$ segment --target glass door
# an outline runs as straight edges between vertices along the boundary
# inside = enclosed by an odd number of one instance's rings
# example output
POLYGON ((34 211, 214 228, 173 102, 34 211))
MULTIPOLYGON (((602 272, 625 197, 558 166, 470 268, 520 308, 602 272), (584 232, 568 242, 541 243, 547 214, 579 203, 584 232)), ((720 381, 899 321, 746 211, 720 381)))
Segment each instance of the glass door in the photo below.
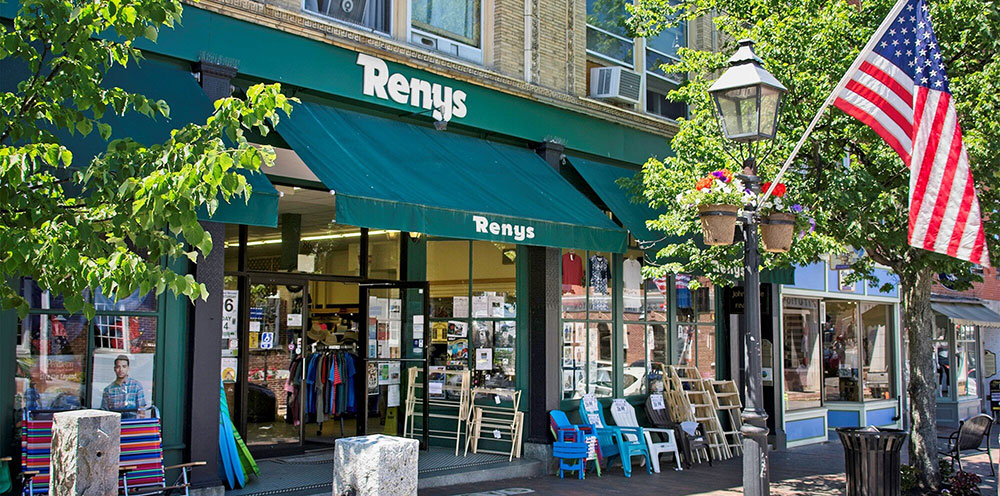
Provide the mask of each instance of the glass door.
POLYGON ((239 344, 241 401, 246 444, 255 451, 265 448, 300 444, 301 439, 303 392, 309 392, 302 386, 305 373, 303 366, 303 328, 307 318, 308 285, 294 279, 250 278, 246 305, 242 308, 245 325, 240 326, 242 337, 239 344))
MULTIPOLYGON (((412 425, 419 418, 418 425, 427 425, 427 359, 425 342, 429 309, 429 288, 426 282, 361 283, 361 300, 366 317, 360 342, 363 359, 365 401, 364 414, 364 433, 404 436, 404 426, 412 425), (414 375, 419 383, 409 381, 414 375)), ((421 441, 422 450, 428 447, 428 433, 422 429, 414 432, 421 441)))

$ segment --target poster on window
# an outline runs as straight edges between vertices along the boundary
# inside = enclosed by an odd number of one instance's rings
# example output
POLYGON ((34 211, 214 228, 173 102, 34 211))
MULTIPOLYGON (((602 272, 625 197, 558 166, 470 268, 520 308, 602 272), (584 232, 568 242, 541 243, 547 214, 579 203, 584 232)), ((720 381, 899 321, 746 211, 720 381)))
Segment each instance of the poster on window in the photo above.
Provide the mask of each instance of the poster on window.
POLYGON ((496 323, 495 337, 494 341, 495 347, 502 348, 512 348, 515 346, 516 336, 516 326, 515 321, 502 321, 496 323))
MULTIPOLYGON (((93 360, 91 383, 91 407, 107 410, 132 410, 149 406, 152 396, 154 357, 153 353, 99 353, 94 355, 93 360)), ((122 418, 134 418, 138 415, 134 412, 122 412, 122 418)))
POLYGON ((474 321, 473 326, 472 342, 474 348, 490 348, 493 346, 494 332, 494 323, 491 321, 474 321))

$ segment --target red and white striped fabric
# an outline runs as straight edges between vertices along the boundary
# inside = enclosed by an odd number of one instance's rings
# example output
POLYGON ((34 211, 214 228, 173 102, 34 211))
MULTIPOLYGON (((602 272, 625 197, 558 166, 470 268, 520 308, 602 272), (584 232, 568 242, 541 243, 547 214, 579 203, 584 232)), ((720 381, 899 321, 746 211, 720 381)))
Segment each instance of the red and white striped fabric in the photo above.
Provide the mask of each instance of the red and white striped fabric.
POLYGON ((987 266, 989 262, 983 227, 983 221, 970 167, 941 55, 924 0, 901 0, 875 36, 879 40, 861 54, 844 86, 837 93, 834 105, 869 126, 887 142, 910 168, 909 245, 987 266))

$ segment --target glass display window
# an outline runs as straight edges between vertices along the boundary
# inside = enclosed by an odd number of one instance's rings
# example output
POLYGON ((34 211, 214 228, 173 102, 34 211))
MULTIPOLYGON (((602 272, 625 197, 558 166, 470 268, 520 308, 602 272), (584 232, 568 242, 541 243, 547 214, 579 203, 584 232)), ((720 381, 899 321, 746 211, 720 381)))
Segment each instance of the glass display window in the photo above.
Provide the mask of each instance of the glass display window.
POLYGON ((815 408, 822 406, 822 380, 823 375, 819 325, 819 300, 799 297, 784 297, 783 302, 783 346, 785 405, 787 411, 815 408))
POLYGON ((823 325, 824 381, 824 400, 829 401, 860 401, 860 354, 858 334, 858 303, 848 301, 827 301, 826 306, 826 319, 823 325))
POLYGON ((955 356, 956 390, 957 395, 974 397, 979 395, 978 386, 978 369, 977 365, 978 351, 977 327, 966 325, 955 326, 955 356))
POLYGON ((469 369, 472 373, 472 385, 478 387, 513 389, 516 383, 517 349, 517 249, 515 245, 503 243, 431 238, 427 243, 427 278, 430 288, 431 321, 429 354, 432 366, 445 366, 452 370, 469 369))
MULTIPOLYGON (((610 253, 568 249, 562 251, 561 264, 563 346, 562 364, 563 382, 563 399, 576 399, 589 392, 599 397, 611 397, 614 393, 614 384, 616 360, 625 358, 621 354, 612 353, 614 317, 614 289, 612 280, 614 259, 610 253)), ((637 350, 641 357, 643 347, 639 346, 637 350)), ((638 332, 640 341, 643 336, 638 332)))
POLYGON ((894 318, 892 314, 894 306, 889 304, 861 302, 861 325, 863 352, 863 399, 868 400, 890 399, 895 397, 894 384, 891 373, 893 365, 893 355, 894 318))

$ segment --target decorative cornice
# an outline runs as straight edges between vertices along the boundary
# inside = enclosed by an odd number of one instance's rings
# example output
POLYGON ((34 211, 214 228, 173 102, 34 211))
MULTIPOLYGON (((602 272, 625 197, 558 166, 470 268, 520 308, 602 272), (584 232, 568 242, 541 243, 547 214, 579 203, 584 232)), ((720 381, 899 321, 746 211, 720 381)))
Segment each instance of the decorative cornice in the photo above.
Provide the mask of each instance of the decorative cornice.
POLYGON ((191 6, 355 51, 367 52, 401 64, 560 108, 580 113, 669 138, 677 132, 677 124, 638 112, 632 111, 525 82, 484 68, 414 48, 407 44, 301 11, 293 11, 281 6, 253 0, 205 0, 195 3, 190 0, 182 0, 191 6))

